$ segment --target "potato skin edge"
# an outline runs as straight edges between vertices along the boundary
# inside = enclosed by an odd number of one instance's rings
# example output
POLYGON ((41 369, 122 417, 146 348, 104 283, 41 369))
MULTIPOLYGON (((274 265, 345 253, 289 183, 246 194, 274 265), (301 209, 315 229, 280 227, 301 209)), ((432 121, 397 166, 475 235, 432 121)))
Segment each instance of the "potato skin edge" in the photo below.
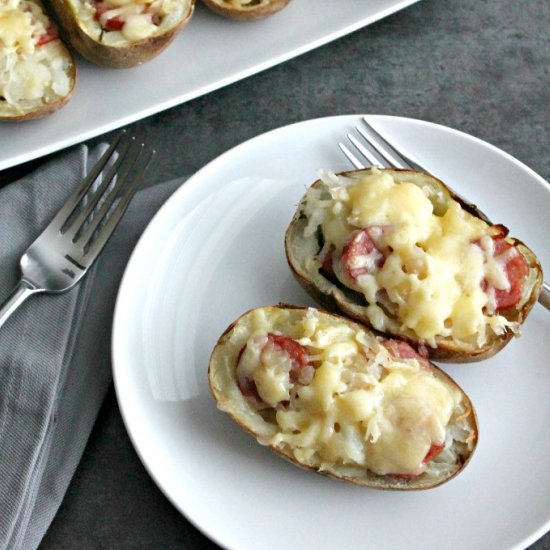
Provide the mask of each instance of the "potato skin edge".
MULTIPOLYGON (((474 447, 464 461, 455 472, 448 476, 427 484, 419 483, 419 480, 404 480, 373 474, 373 478, 368 480, 361 480, 348 476, 339 476, 331 472, 323 471, 311 466, 300 463, 296 458, 287 454, 273 445, 264 445, 280 457, 304 470, 313 472, 320 475, 366 488, 390 491, 412 491, 432 489, 449 481, 461 473, 469 463, 476 449, 479 436, 479 428, 477 414, 472 402, 469 397, 454 379, 430 361, 430 365, 436 373, 444 378, 457 388, 466 400, 470 408, 472 429, 475 436, 474 447)), ((215 344, 210 357, 208 368, 208 380, 210 392, 219 409, 232 419, 239 427, 259 441, 256 432, 240 418, 224 407, 224 396, 222 391, 215 387, 213 373, 215 367, 213 360, 216 350, 224 345, 237 325, 244 318, 254 310, 264 308, 254 308, 242 314, 226 328, 215 344)), ((316 308, 319 312, 341 320, 346 323, 357 325, 364 329, 361 324, 340 314, 316 308)), ((269 308, 280 308, 307 311, 309 307, 284 304, 264 307, 269 308)))
MULTIPOLYGON (((293 262, 290 242, 293 226, 300 218, 302 207, 302 201, 285 233, 285 253, 287 261, 293 275, 305 291, 316 301, 329 311, 338 312, 359 322, 383 336, 402 339, 418 349, 420 343, 417 339, 400 334, 380 333, 372 327, 367 319, 353 311, 353 304, 348 300, 342 300, 333 292, 326 294, 319 290, 312 281, 300 273, 293 262)), ((471 351, 462 350, 451 342, 440 341, 436 348, 425 347, 429 354, 430 359, 450 363, 471 363, 487 359, 493 356, 505 347, 515 334, 510 330, 506 330, 502 335, 494 338, 479 350, 471 351)), ((538 299, 542 287, 543 277, 542 268, 536 255, 521 241, 515 238, 506 238, 509 242, 519 249, 526 259, 530 268, 536 270, 536 278, 529 294, 529 298, 520 310, 512 308, 500 312, 511 320, 516 321, 521 325, 525 320, 538 299)), ((473 215, 487 222, 491 223, 485 214, 475 205, 466 201, 455 193, 445 184, 440 180, 428 174, 439 185, 448 192, 451 198, 455 200, 466 210, 473 215)), ((364 170, 341 172, 339 176, 349 176, 364 170)), ((400 173, 419 173, 413 170, 390 169, 400 173)), ((320 186, 319 179, 309 187, 320 186)))
MULTIPOLYGON (((22 122, 44 118, 54 113, 67 104, 72 97, 76 88, 77 82, 77 69, 74 57, 63 40, 59 39, 63 47, 63 55, 70 63, 70 79, 72 84, 68 93, 54 102, 42 105, 40 107, 12 116, 0 116, 0 122, 22 122)), ((51 17, 48 12, 48 17, 51 17)))
POLYGON ((110 68, 121 69, 134 67, 143 64, 160 54, 172 41, 187 24, 193 15, 196 0, 192 0, 188 13, 176 26, 170 29, 165 33, 121 46, 110 46, 102 43, 89 36, 80 26, 78 16, 66 0, 45 0, 51 7, 59 23, 60 30, 63 34, 67 42, 89 61, 97 65, 110 68))

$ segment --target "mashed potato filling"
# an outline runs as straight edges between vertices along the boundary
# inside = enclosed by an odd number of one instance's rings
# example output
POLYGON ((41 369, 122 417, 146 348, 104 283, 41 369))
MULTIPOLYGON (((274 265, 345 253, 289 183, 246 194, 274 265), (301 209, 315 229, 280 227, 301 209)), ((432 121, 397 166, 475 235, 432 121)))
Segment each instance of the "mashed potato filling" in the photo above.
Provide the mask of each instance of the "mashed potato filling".
POLYGON ((305 213, 309 220, 304 236, 311 236, 321 227, 325 250, 330 249, 333 255, 334 275, 347 287, 362 293, 368 302, 367 315, 374 328, 384 331, 397 321, 399 329, 413 331, 423 342, 433 346, 437 337, 449 337, 457 342, 481 345, 487 341, 489 331, 500 334, 508 327, 515 328, 505 317, 497 314, 485 288, 505 289, 509 287, 504 260, 493 253, 492 242, 493 229, 489 224, 466 211, 454 200, 440 201, 432 189, 407 181, 396 181, 390 173, 375 168, 358 180, 328 174, 322 177, 324 188, 310 188, 306 196, 305 213), (375 268, 368 267, 369 257, 359 245, 351 252, 345 252, 352 234, 364 230, 384 260, 375 268))
MULTIPOLYGON (((188 8, 188 3, 180 0, 112 0, 98 1, 82 0, 83 8, 81 17, 89 22, 97 20, 107 36, 104 37, 106 42, 115 42, 121 38, 131 42, 142 40, 165 30, 177 22, 182 16, 184 6, 188 8)), ((77 3, 81 0, 73 0, 77 3)))
POLYGON ((458 460, 451 449, 456 438, 465 440, 467 431, 448 427, 469 409, 459 389, 445 379, 436 376, 425 359, 415 354, 407 358, 396 357, 373 335, 354 324, 343 323, 338 319, 309 308, 305 314, 296 315, 293 311, 271 309, 268 315, 262 309, 252 312, 244 351, 240 354, 237 376, 244 375, 253 380, 261 397, 270 401, 277 429, 264 443, 277 446, 288 446, 298 461, 324 470, 336 464, 369 470, 381 475, 416 476, 440 466, 440 459, 430 460, 437 454, 443 462, 453 463, 458 460), (302 381, 298 376, 288 378, 293 353, 271 352, 262 356, 269 334, 280 333, 283 326, 285 335, 307 350, 307 365, 299 368, 312 368, 313 372, 302 381))
POLYGON ((25 0, 4 0, 0 5, 0 97, 10 105, 19 106, 22 114, 30 103, 38 101, 48 103, 68 94, 71 84, 70 79, 67 74, 67 61, 60 50, 62 46, 59 40, 53 40, 39 46, 41 38, 47 34, 51 24, 49 19, 42 11, 39 5, 25 0))

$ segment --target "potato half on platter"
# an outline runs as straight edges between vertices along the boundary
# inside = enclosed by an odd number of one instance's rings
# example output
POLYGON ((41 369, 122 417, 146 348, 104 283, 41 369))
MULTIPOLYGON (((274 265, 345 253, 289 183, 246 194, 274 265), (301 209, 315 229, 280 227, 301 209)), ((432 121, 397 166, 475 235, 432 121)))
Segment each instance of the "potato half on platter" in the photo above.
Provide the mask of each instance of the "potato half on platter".
POLYGON ((61 24, 70 44, 90 61, 101 66, 116 68, 127 68, 139 65, 148 61, 163 51, 190 20, 195 6, 195 0, 48 0, 61 24))
POLYGON ((471 362, 490 357, 504 347, 519 330, 539 296, 543 278, 541 266, 534 253, 522 242, 510 236, 504 225, 493 225, 475 206, 464 201, 439 180, 425 173, 403 170, 373 168, 338 174, 326 173, 306 191, 284 237, 287 261, 297 279, 308 292, 325 307, 355 319, 383 334, 403 339, 433 359, 451 362, 471 362))
POLYGON ((476 447, 478 431, 475 411, 469 398, 453 380, 403 341, 382 338, 360 324, 337 315, 311 308, 281 305, 257 308, 246 313, 229 326, 218 341, 212 353, 208 372, 210 387, 219 408, 261 443, 297 465, 338 479, 373 488, 401 490, 428 489, 446 482, 464 469, 476 447))
POLYGON ((203 3, 212 11, 224 17, 237 20, 247 20, 262 19, 268 17, 281 10, 291 1, 289 0, 203 0, 203 3))
POLYGON ((0 4, 0 121, 20 121, 41 118, 54 112, 63 106, 70 98, 76 85, 76 68, 72 55, 59 38, 56 26, 44 11, 41 2, 33 0, 3 0, 0 4))

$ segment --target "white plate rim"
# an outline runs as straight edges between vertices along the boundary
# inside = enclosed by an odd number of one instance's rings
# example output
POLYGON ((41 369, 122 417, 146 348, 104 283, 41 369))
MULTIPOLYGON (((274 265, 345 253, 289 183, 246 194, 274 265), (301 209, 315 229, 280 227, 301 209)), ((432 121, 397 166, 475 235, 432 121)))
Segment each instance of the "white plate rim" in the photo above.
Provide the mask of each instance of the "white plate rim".
MULTIPOLYGON (((145 105, 124 100, 124 92, 120 93, 111 80, 112 69, 103 69, 76 56, 78 73, 77 86, 71 101, 59 112, 40 120, 27 121, 23 124, 4 123, 10 125, 11 132, 0 133, 0 170, 6 169, 33 160, 122 127, 194 99, 268 69, 347 35, 420 1, 416 0, 382 0, 386 5, 373 11, 369 6, 354 6, 357 16, 352 20, 340 25, 330 21, 318 23, 318 27, 311 36, 307 36, 293 47, 285 47, 282 43, 272 55, 250 62, 246 56, 237 60, 238 67, 221 76, 213 73, 202 79, 197 84, 188 86, 184 82, 177 91, 162 94, 157 98, 154 93, 145 105), (84 114, 77 106, 77 102, 82 105, 90 103, 98 92, 95 86, 91 89, 92 82, 109 79, 107 86, 111 101, 120 99, 117 105, 118 111, 114 111, 105 117, 84 114)), ((159 65, 167 60, 176 61, 178 55, 185 58, 188 47, 183 37, 178 36, 161 56, 148 62, 145 66, 159 65)), ((215 14, 205 14, 206 8, 198 5, 189 25, 205 28, 208 34, 206 41, 217 40, 219 36, 211 33, 205 22, 206 17, 215 14)), ((132 85, 141 87, 148 80, 137 76, 132 85)), ((288 9, 275 15, 284 25, 288 9)), ((121 71, 127 73, 142 70, 142 66, 121 71)), ((119 69, 113 72, 122 74, 119 69)))
MULTIPOLYGON (((125 389, 121 386, 119 364, 118 360, 117 335, 120 330, 122 315, 120 308, 120 296, 126 285, 131 272, 134 256, 139 253, 141 243, 155 225, 162 222, 165 211, 171 207, 172 203, 179 200, 188 195, 193 195, 201 184, 205 174, 214 172, 224 165, 226 159, 249 147, 251 143, 264 139, 268 140, 280 133, 284 133, 295 127, 331 119, 341 121, 343 131, 347 128, 345 123, 349 121, 351 117, 356 118, 364 115, 339 115, 330 117, 325 117, 298 122, 279 128, 270 131, 250 139, 231 149, 210 162, 192 177, 173 194, 159 210, 152 220, 135 248, 122 281, 115 308, 115 315, 113 323, 113 340, 112 344, 113 364, 113 372, 116 392, 124 422, 135 449, 146 469, 159 488, 178 510, 195 526, 220 546, 224 545, 223 537, 210 532, 193 517, 188 510, 183 510, 167 489, 159 481, 156 474, 148 464, 131 421, 125 413, 124 398, 125 389)), ((539 175, 516 158, 495 146, 476 137, 452 128, 422 120, 386 115, 366 115, 375 120, 389 120, 402 121, 448 132, 458 135, 463 139, 467 140, 496 153, 521 169, 535 182, 543 187, 546 192, 550 192, 550 185, 539 175)), ((524 548, 537 540, 550 529, 550 516, 545 523, 511 548, 524 548)))

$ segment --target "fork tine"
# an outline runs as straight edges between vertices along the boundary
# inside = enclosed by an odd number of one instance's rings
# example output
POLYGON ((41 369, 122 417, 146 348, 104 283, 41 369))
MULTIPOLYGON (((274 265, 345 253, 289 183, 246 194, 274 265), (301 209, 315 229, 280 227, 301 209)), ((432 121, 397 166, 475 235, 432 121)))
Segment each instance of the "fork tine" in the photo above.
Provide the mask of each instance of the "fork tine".
POLYGON ((54 217, 47 229, 54 228, 60 231, 82 199, 87 193, 111 157, 125 131, 123 131, 118 134, 105 152, 76 189, 63 206, 54 217))
MULTIPOLYGON (((387 162, 385 158, 376 150, 368 140, 366 140, 368 144, 379 155, 377 156, 366 147, 352 134, 348 134, 348 138, 355 147, 368 161, 370 166, 375 165, 383 165, 383 163, 387 162), (382 163, 379 161, 382 160, 382 163)), ((359 130, 358 126, 355 128, 359 130)))
MULTIPOLYGON (((69 218, 61 229, 61 232, 65 234, 74 241, 76 236, 81 229, 86 220, 94 210, 101 198, 107 190, 117 174, 123 161, 127 154, 132 142, 125 134, 118 140, 121 145, 121 149, 116 151, 119 155, 111 165, 107 174, 103 176, 100 184, 97 189, 88 195, 88 202, 73 220, 69 218)), ((111 156, 114 156, 115 150, 113 150, 111 156)))
POLYGON ((105 201, 97 215, 98 221, 94 217, 94 224, 95 226, 93 231, 88 227, 85 232, 89 235, 82 235, 82 239, 88 246, 82 258, 84 265, 90 265, 98 255, 106 244, 120 221, 137 189, 138 185, 156 153, 155 150, 150 151, 146 159, 142 163, 139 169, 132 179, 127 185, 116 206, 112 211, 110 211, 119 190, 131 171, 135 166, 143 150, 144 145, 142 144, 137 150, 125 174, 117 180, 116 191, 114 187, 109 196, 105 201), (94 239, 90 241, 98 224, 103 220, 110 210, 106 223, 99 230, 94 239))
POLYGON ((344 154, 352 163, 357 169, 364 169, 366 166, 358 160, 356 156, 341 142, 339 142, 338 145, 344 154))
POLYGON ((425 171, 425 169, 395 147, 370 124, 366 116, 363 116, 363 122, 369 133, 363 128, 359 126, 355 127, 362 136, 385 160, 389 165, 398 168, 409 168, 421 171, 425 171))
MULTIPOLYGON (((136 163, 143 148, 143 143, 140 147, 136 145, 135 138, 132 138, 124 152, 119 157, 111 169, 106 181, 106 185, 102 185, 102 192, 100 196, 97 192, 94 202, 96 203, 103 197, 103 202, 99 208, 90 219, 87 225, 77 228, 77 238, 72 241, 83 249, 87 246, 100 224, 105 218, 116 199, 118 194, 136 163), (121 163, 129 157, 131 158, 126 163, 122 173, 118 173, 121 163), (110 185, 116 174, 116 182, 111 187, 110 185)), ((88 217, 88 216, 82 220, 83 225, 88 217)), ((92 214, 93 208, 92 208, 88 214, 92 214)))

